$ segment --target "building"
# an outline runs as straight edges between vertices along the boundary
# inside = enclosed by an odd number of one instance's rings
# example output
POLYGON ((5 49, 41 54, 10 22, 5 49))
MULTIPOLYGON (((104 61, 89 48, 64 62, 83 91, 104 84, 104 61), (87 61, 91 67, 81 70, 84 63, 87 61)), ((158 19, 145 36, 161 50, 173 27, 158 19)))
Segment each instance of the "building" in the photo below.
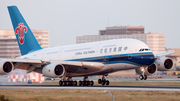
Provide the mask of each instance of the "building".
POLYGON ((148 45, 153 52, 153 53, 157 53, 160 52, 165 51, 165 36, 164 34, 160 34, 149 32, 151 33, 139 34, 121 34, 117 35, 111 34, 113 35, 93 35, 77 36, 76 38, 76 42, 77 44, 90 42, 101 41, 115 39, 130 38, 137 39, 141 41, 142 41, 148 45))
MULTIPOLYGON (((19 47, 17 42, 16 37, 14 33, 14 30, 0 30, 0 58, 15 58, 21 55, 20 52, 19 47)), ((34 35, 41 46, 43 48, 48 48, 49 46, 49 31, 43 30, 33 30, 31 31, 35 34, 34 35)))
POLYGON ((99 35, 115 35, 130 34, 143 34, 144 32, 144 26, 140 26, 142 25, 138 26, 120 26, 106 27, 106 30, 99 30, 99 35))
POLYGON ((30 80, 32 82, 43 82, 44 80, 44 76, 43 78, 42 74, 37 73, 33 72, 26 74, 28 73, 21 73, 20 70, 19 71, 15 71, 9 74, 8 77, 8 82, 28 82, 30 80))

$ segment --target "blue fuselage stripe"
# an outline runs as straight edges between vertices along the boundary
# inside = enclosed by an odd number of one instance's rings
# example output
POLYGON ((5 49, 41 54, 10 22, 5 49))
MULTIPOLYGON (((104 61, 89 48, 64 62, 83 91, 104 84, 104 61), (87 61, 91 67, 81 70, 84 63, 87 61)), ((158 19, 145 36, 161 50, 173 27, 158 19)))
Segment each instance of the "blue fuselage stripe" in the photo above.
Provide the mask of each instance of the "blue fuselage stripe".
POLYGON ((121 63, 125 63, 139 66, 146 65, 152 65, 150 64, 154 63, 155 59, 155 57, 152 52, 141 52, 143 53, 139 53, 125 54, 111 55, 103 56, 93 57, 87 58, 83 58, 68 60, 69 61, 78 61, 93 62, 100 62, 104 64, 110 64, 121 63))

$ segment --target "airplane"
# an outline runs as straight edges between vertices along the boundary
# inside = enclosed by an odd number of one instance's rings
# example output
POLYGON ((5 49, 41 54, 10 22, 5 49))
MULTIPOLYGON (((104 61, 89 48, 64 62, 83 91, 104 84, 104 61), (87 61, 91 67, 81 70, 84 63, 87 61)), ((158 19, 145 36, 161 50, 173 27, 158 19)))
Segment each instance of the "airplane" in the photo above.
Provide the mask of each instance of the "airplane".
POLYGON ((79 86, 94 86, 94 81, 88 79, 88 76, 98 75, 102 75, 102 79, 98 79, 98 83, 104 86, 110 84, 109 80, 106 80, 106 77, 111 73, 124 70, 135 69, 141 80, 146 80, 148 75, 154 74, 157 70, 162 71, 166 71, 171 69, 173 65, 173 61, 169 58, 162 56, 173 53, 173 51, 169 50, 160 53, 154 54, 150 49, 144 42, 134 39, 118 39, 88 43, 69 45, 65 46, 61 46, 50 48, 42 48, 39 44, 20 12, 16 6, 8 6, 8 9, 14 30, 21 54, 22 55, 14 59, 10 58, 0 58, 0 75, 7 75, 15 69, 20 69, 27 70, 27 73, 34 72, 40 73, 44 76, 54 78, 63 78, 59 82, 59 86, 77 86, 79 83, 79 86), (84 77, 84 79, 77 82, 72 80, 72 77, 84 77))

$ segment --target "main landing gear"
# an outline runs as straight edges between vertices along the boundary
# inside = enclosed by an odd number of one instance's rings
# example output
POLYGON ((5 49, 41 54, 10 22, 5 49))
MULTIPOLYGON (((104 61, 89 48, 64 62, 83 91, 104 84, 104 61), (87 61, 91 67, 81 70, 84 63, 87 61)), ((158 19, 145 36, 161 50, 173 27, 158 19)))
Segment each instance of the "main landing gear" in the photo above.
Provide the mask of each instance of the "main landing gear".
POLYGON ((94 85, 94 81, 90 81, 89 82, 88 77, 84 77, 84 80, 82 82, 80 79, 79 84, 79 86, 93 86, 94 85))
POLYGON ((98 79, 98 83, 104 85, 102 86, 106 85, 110 85, 108 84, 110 83, 108 79, 107 81, 104 76, 104 74, 102 78, 103 79, 98 79))
MULTIPOLYGON (((59 81, 59 85, 62 86, 77 86, 77 81, 73 81, 71 77, 69 77, 66 81, 66 77, 65 76, 63 81, 61 80, 59 81)), ((80 79, 79 84, 79 86, 93 86, 94 84, 94 82, 93 81, 89 81, 88 78, 88 77, 84 77, 84 79, 82 82, 80 79)))
POLYGON ((66 76, 63 81, 61 80, 59 81, 59 85, 62 86, 77 86, 77 81, 75 81, 71 80, 71 77, 69 77, 66 81, 66 76))
POLYGON ((139 78, 141 80, 146 80, 147 79, 147 75, 140 75, 139 78))

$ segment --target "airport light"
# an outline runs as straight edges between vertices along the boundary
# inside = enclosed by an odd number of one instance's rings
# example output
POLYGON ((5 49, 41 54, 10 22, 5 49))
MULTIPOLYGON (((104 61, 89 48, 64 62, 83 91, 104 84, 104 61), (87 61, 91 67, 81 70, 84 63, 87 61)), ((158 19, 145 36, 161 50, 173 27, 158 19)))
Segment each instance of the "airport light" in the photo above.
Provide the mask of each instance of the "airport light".
POLYGON ((110 95, 112 99, 112 101, 114 101, 114 94, 110 94, 112 93, 107 90, 105 90, 101 92, 106 93, 108 92, 110 95))

